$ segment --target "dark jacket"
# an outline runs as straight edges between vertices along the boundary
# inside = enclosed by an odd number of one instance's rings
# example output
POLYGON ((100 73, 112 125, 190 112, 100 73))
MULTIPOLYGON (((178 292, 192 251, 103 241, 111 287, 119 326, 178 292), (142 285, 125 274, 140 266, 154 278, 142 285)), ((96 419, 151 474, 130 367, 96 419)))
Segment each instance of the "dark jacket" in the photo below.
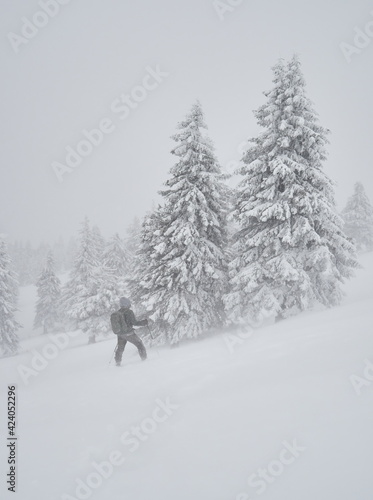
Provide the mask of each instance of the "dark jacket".
POLYGON ((134 326, 146 326, 147 324, 147 320, 137 320, 134 313, 130 308, 125 308, 123 307, 119 309, 119 311, 122 316, 124 320, 121 334, 128 335, 132 334, 134 331, 134 326))

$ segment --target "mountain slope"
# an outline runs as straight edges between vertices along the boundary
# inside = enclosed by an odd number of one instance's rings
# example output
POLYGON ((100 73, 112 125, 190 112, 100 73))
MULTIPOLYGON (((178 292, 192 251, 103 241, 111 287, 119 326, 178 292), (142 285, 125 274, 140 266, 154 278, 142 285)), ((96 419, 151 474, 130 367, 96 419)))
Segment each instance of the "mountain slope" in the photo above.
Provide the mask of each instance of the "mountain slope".
MULTIPOLYGON (((351 375, 364 376, 365 359, 373 361, 372 321, 373 317, 373 255, 365 254, 361 259, 363 267, 346 287, 346 299, 341 307, 309 313, 272 325, 237 335, 221 335, 172 349, 151 350, 146 364, 141 362, 133 345, 126 348, 121 369, 108 364, 115 345, 115 339, 88 346, 79 333, 35 376, 30 376, 26 384, 19 373, 20 364, 29 368, 36 351, 40 353, 51 340, 41 337, 23 340, 25 352, 16 358, 0 360, 1 398, 0 415, 5 415, 6 386, 15 382, 18 386, 18 499, 31 500, 85 498, 119 500, 175 500, 252 500, 259 497, 270 500, 371 500, 372 490, 373 437, 372 422, 373 399, 373 369, 366 372, 372 379, 366 379, 361 390, 354 389, 351 375), (123 464, 105 468, 106 480, 94 467, 111 457, 122 457, 123 464), (78 479, 84 482, 91 473, 89 482, 92 487, 76 491, 78 479)), ((0 453, 2 478, 5 452, 3 446, 0 453)))

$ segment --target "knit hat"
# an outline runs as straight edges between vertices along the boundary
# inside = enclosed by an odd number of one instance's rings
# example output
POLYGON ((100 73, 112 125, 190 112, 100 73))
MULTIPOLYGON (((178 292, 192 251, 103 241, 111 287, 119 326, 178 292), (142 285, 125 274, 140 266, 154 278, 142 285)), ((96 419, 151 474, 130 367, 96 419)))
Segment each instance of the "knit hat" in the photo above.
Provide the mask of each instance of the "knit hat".
POLYGON ((131 303, 129 299, 125 297, 121 297, 120 300, 120 307, 129 308, 131 307, 131 303))

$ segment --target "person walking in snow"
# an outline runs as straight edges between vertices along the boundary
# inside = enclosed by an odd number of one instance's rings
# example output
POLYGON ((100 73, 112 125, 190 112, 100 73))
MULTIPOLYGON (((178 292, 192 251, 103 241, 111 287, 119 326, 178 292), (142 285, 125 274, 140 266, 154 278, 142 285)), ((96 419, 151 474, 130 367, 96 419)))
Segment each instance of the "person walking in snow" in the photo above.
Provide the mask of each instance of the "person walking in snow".
POLYGON ((148 326, 148 319, 141 320, 137 320, 134 313, 131 308, 131 303, 129 299, 123 296, 120 300, 120 308, 118 312, 121 319, 121 326, 120 331, 117 335, 118 339, 115 355, 115 361, 117 366, 121 365, 122 356, 127 342, 131 343, 137 347, 140 356, 142 360, 146 360, 147 354, 145 347, 142 341, 135 332, 134 326, 148 326))

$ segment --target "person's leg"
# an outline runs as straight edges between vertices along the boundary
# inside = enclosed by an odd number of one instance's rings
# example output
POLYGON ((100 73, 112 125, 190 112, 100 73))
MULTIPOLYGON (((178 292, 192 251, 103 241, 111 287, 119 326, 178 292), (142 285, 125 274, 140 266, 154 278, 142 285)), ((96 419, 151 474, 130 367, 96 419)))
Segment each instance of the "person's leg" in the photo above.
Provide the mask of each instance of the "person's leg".
POLYGON ((144 345, 141 339, 134 333, 126 337, 127 341, 133 344, 137 347, 139 354, 142 360, 148 359, 147 358, 147 353, 144 345))
POLYGON ((118 335, 118 340, 117 347, 115 355, 115 361, 118 366, 121 364, 121 363, 123 352, 125 348, 126 343, 126 339, 118 335))

